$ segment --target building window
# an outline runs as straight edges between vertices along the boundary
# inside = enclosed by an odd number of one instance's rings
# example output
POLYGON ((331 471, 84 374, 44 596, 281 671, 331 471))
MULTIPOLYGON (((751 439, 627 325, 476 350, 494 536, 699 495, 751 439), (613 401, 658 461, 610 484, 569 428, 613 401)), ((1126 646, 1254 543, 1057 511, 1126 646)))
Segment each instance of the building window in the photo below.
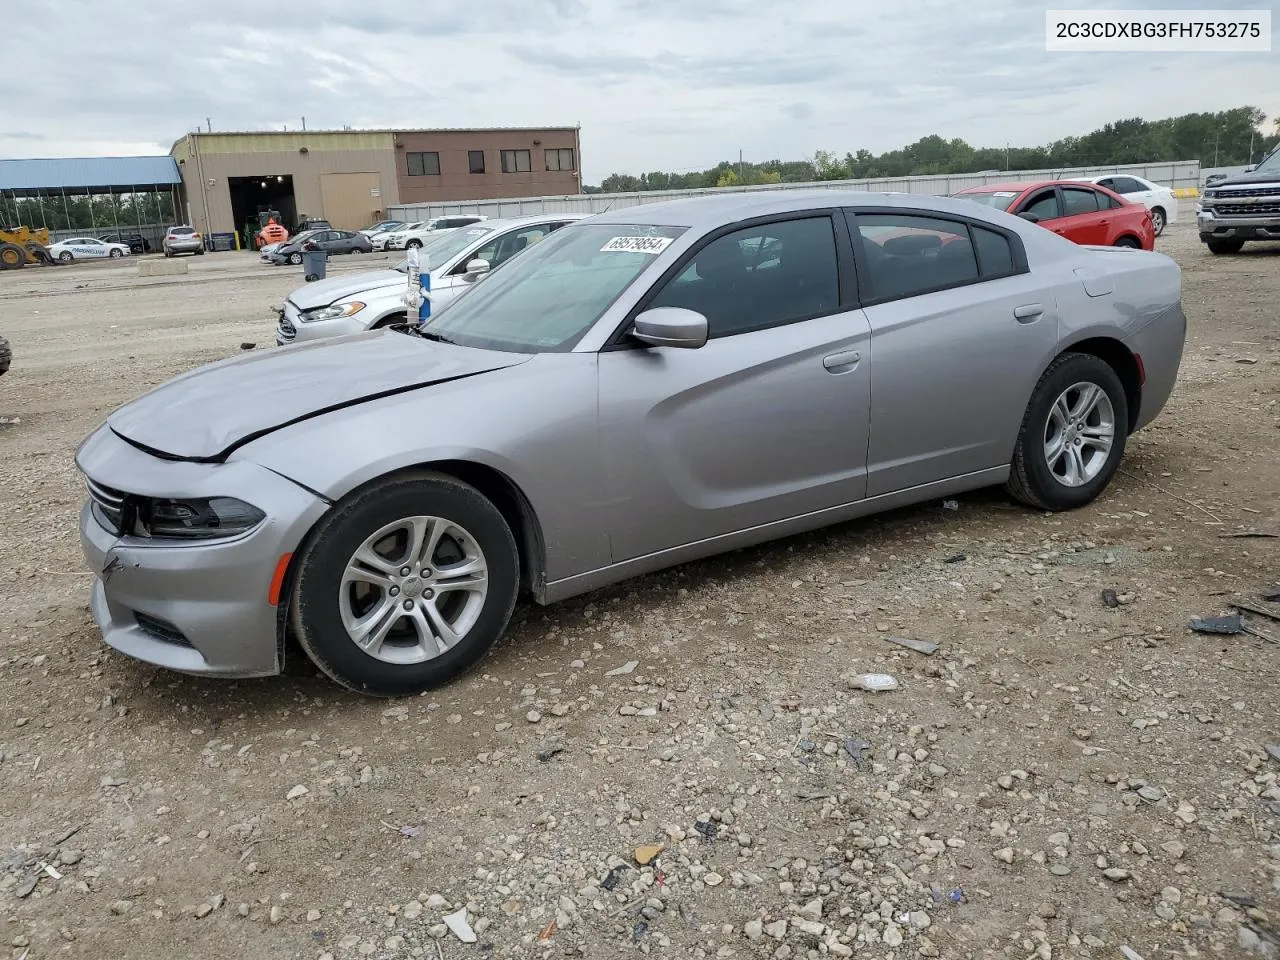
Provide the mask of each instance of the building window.
POLYGON ((410 152, 406 153, 408 176, 440 176, 439 152, 410 152))
POLYGON ((559 149, 545 149, 546 171, 571 171, 575 169, 573 148, 561 148, 559 149))
POLYGON ((501 169, 503 173, 531 172, 531 151, 527 150, 501 150, 501 169))
POLYGON ((473 150, 468 152, 468 161, 470 174, 485 174, 485 159, 483 150, 473 150))

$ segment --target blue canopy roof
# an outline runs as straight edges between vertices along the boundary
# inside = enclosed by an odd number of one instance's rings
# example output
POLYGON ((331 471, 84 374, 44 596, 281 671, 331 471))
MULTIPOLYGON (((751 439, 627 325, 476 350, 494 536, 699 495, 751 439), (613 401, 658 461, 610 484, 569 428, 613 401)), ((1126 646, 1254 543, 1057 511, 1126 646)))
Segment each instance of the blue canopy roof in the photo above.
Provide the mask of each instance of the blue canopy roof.
POLYGON ((169 156, 139 156, 135 157, 109 157, 0 160, 0 191, 22 193, 49 192, 120 192, 135 188, 149 190, 180 185, 182 181, 176 160, 169 156))

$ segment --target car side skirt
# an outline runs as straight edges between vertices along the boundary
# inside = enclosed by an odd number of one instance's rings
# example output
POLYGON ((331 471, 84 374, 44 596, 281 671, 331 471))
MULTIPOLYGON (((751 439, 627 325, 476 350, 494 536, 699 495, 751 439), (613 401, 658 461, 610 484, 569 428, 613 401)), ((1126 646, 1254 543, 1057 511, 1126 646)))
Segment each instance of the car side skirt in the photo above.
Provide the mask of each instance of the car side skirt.
POLYGON ((548 583, 538 590, 535 599, 542 604, 555 603, 608 585, 687 562, 716 555, 924 501, 1004 483, 1009 478, 1010 466, 997 467, 917 486, 686 544, 548 583))

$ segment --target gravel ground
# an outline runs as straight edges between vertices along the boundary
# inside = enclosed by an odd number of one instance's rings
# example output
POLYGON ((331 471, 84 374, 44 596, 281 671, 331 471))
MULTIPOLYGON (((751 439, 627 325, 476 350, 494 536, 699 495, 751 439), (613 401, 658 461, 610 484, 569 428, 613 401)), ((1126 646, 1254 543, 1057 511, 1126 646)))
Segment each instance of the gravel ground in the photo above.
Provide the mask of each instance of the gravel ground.
MULTIPOLYGON (((1280 956, 1280 751, 1279 648, 1265 637, 1192 634, 1189 617, 1227 613, 1280 580, 1280 539, 1229 537, 1247 531, 1280 534, 1280 327, 1280 245, 1212 258, 1183 223, 1159 241, 1183 266, 1190 334, 1180 385, 1162 417, 1132 440, 1123 472, 1099 503, 1066 516, 1021 510, 995 491, 900 511, 654 575, 551 608, 520 606, 510 635, 472 675, 448 688, 400 703, 348 696, 296 659, 284 678, 240 683, 196 680, 155 670, 104 649, 90 620, 74 520, 83 493, 71 459, 76 443, 119 403, 185 369, 272 340, 269 307, 298 282, 297 269, 260 266, 249 254, 202 257, 183 279, 139 280, 131 263, 0 275, 0 331, 12 341, 16 363, 1 388, 0 466, 0 947, 19 957, 347 958, 584 957, 1123 957, 1280 956), (902 687, 877 694, 853 688, 850 676, 892 673, 902 687), (463 908, 479 942, 463 943, 442 918, 463 908), (932 656, 891 643, 891 636, 936 642, 932 656)), ((1280 622, 1251 614, 1250 626, 1280 639, 1280 622)))

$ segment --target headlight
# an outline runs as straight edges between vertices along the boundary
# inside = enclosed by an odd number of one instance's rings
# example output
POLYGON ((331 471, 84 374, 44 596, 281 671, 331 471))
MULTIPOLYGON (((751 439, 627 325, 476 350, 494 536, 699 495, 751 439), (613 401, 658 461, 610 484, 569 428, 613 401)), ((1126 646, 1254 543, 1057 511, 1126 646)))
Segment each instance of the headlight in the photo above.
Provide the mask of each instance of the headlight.
POLYGON ((298 316, 302 322, 314 322, 352 316, 364 309, 366 304, 357 300, 342 304, 336 304, 303 312, 298 316))
POLYGON ((232 537, 249 531, 265 519, 265 514, 256 507, 235 498, 215 497, 216 498, 183 500, 148 498, 136 498, 136 528, 140 535, 154 538, 196 540, 232 537))
POLYGON ((1203 193, 1204 198, 1213 198, 1217 196, 1217 191, 1210 189, 1206 189, 1203 193))

